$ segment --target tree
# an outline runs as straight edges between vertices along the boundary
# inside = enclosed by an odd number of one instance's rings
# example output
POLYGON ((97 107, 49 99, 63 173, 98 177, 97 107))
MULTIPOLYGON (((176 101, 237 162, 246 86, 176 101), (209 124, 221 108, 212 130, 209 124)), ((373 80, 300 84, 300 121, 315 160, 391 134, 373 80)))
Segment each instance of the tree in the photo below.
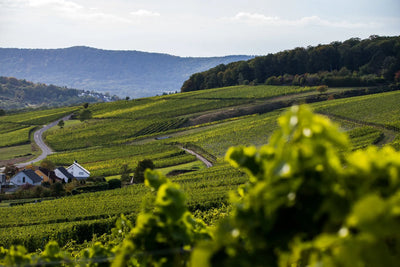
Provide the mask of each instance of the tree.
POLYGON ((43 160, 40 164, 40 167, 46 169, 50 171, 54 170, 56 167, 55 163, 47 159, 43 160))
POLYGON ((130 100, 130 97, 128 96, 126 96, 125 100, 128 101, 130 100))
POLYGON ((143 183, 144 181, 144 173, 146 169, 149 169, 154 170, 155 168, 155 166, 152 160, 148 159, 143 159, 145 160, 140 161, 137 166, 135 170, 133 179, 135 183, 143 183))
POLYGON ((65 190, 63 184, 58 182, 55 182, 57 183, 53 183, 50 187, 50 191, 51 190, 53 196, 57 197, 59 196, 63 196, 65 194, 65 190))
POLYGON ((395 81, 398 83, 400 83, 400 70, 396 72, 395 75, 395 81))
POLYGON ((325 93, 328 89, 328 86, 324 85, 321 85, 317 87, 316 90, 321 94, 325 93))
POLYGON ((130 182, 130 176, 131 170, 128 166, 127 164, 123 164, 121 167, 120 172, 121 176, 120 180, 123 182, 130 182))
POLYGON ((89 102, 88 104, 87 102, 83 104, 83 106, 86 110, 89 106, 89 102))
POLYGON ((108 188, 111 189, 121 188, 121 180, 119 179, 112 179, 108 181, 108 188))
POLYGON ((4 116, 6 113, 4 109, 0 109, 0 116, 4 116))
POLYGON ((57 125, 62 129, 63 128, 65 124, 63 120, 60 120, 57 125))
POLYGON ((16 166, 12 164, 8 164, 5 168, 4 173, 5 173, 7 178, 11 178, 12 177, 18 172, 18 168, 16 166))
POLYGON ((88 120, 92 118, 92 112, 90 110, 86 109, 85 109, 80 113, 79 118, 81 122, 82 120, 82 122, 86 120, 88 120))

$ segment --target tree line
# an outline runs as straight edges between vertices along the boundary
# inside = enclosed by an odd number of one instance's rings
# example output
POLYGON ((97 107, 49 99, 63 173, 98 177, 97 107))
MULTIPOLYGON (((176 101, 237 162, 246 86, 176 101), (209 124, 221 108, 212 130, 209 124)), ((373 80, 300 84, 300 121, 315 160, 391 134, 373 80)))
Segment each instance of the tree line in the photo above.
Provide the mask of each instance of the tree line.
POLYGON ((304 48, 300 47, 265 56, 260 56, 250 60, 231 63, 227 65, 222 64, 207 71, 193 74, 181 87, 181 92, 247 84, 254 85, 259 84, 284 85, 319 85, 324 84, 330 86, 361 86, 376 85, 384 83, 400 82, 400 37, 382 37, 374 35, 366 39, 352 38, 342 42, 337 41, 332 43, 304 48))

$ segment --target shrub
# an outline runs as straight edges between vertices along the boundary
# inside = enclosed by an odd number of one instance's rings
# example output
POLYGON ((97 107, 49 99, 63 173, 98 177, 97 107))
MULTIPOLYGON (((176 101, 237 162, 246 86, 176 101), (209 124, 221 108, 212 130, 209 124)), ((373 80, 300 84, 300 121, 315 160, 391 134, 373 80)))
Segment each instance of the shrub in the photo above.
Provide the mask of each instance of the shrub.
POLYGON ((137 166, 135 170, 133 179, 135 183, 143 183, 144 181, 144 174, 146 169, 154 170, 155 166, 152 160, 148 159, 143 159, 145 160, 140 161, 137 166))
POLYGON ((321 94, 326 92, 328 90, 328 86, 324 85, 321 85, 317 87, 316 89, 320 94, 321 92, 321 94))
POLYGON ((108 188, 111 189, 121 188, 121 186, 122 184, 120 179, 112 179, 108 181, 108 188))

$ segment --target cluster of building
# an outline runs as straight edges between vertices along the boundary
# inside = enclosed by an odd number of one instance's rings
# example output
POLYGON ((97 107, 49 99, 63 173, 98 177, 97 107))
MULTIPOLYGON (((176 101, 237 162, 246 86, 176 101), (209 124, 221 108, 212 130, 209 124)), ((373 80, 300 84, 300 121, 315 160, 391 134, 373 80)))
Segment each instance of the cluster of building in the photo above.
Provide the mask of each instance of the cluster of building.
POLYGON ((22 185, 28 184, 35 185, 40 185, 44 182, 54 183, 55 182, 63 182, 67 183, 75 179, 82 180, 86 179, 90 176, 90 172, 83 167, 75 160, 72 165, 66 168, 64 167, 58 167, 53 171, 48 170, 40 167, 31 169, 25 169, 21 170, 14 175, 9 181, 6 181, 5 174, 0 174, 0 188, 5 186, 9 187, 16 188, 22 185))

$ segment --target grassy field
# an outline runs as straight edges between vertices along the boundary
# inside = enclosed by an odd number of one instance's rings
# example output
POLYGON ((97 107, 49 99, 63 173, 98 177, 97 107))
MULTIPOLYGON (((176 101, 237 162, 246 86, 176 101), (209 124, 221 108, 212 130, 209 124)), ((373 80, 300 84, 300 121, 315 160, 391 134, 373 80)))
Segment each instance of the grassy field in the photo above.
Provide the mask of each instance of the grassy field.
MULTIPOLYGON (((265 103, 274 97, 281 97, 286 100, 316 93, 314 88, 263 86, 239 86, 134 100, 90 105, 93 119, 84 122, 76 121, 68 121, 64 128, 55 127, 46 133, 46 141, 59 152, 47 157, 57 164, 67 166, 76 160, 91 172, 93 176, 105 176, 109 179, 118 178, 121 166, 126 163, 132 170, 141 159, 153 159, 157 169, 166 174, 172 171, 192 171, 170 178, 184 187, 190 209, 202 211, 217 207, 226 202, 228 191, 247 181, 245 175, 224 163, 224 155, 229 147, 240 145, 253 145, 260 146, 268 142, 270 135, 277 127, 277 118, 285 109, 278 109, 271 112, 248 114, 244 116, 233 116, 195 125, 187 124, 202 116, 224 111, 234 111, 239 107, 265 103), (178 145, 197 147, 201 152, 212 158, 216 166, 207 168, 193 156, 180 149, 178 145)), ((96 233, 94 229, 108 231, 120 213, 134 217, 148 191, 141 185, 134 185, 120 189, 85 194, 16 207, 0 207, 0 227, 8 231, 0 231, 0 245, 9 245, 15 241, 33 247, 51 236, 64 244, 68 238, 77 237, 76 233, 82 230, 89 234, 96 233)), ((400 91, 334 100, 311 104, 315 111, 325 114, 338 123, 349 135, 353 143, 353 149, 359 149, 371 144, 382 145, 386 143, 399 147, 400 136, 396 128, 400 126, 400 91)), ((60 109, 1 117, 0 123, 14 125, 14 130, 0 134, 12 134, 28 127, 34 127, 36 123, 46 123, 73 110, 73 108, 60 109), (23 122, 24 127, 16 126, 13 120, 23 122), (29 122, 28 116, 32 116, 32 122, 29 122)), ((4 158, 22 155, 28 150, 28 145, 9 148, 1 147, 0 153, 4 151, 4 158)), ((339 92, 343 89, 333 89, 339 92)))
POLYGON ((399 91, 385 93, 348 98, 329 101, 318 103, 314 105, 316 111, 345 117, 367 123, 375 123, 384 125, 388 125, 400 128, 400 95, 399 91))
POLYGON ((4 147, 0 148, 0 160, 6 160, 11 158, 15 158, 24 156, 29 155, 32 153, 32 145, 30 144, 26 144, 24 145, 8 147, 4 147))

